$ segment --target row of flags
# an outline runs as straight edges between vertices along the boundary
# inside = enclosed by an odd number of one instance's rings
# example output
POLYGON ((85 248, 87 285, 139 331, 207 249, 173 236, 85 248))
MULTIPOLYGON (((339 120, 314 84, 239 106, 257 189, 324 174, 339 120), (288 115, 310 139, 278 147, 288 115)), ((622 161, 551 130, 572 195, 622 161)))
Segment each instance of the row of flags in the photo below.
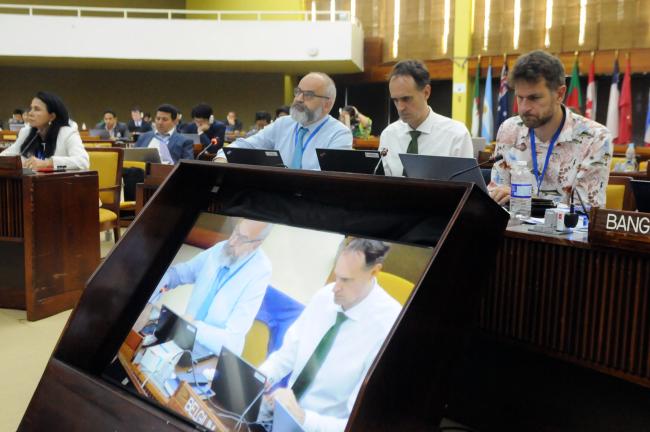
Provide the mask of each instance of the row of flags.
MULTIPOLYGON (((476 137, 484 137, 489 142, 493 141, 500 126, 510 116, 510 111, 514 114, 518 113, 517 102, 515 97, 513 109, 509 111, 508 95, 509 89, 507 84, 508 70, 505 60, 501 71, 497 107, 496 125, 493 113, 492 78, 492 65, 488 66, 485 82, 485 90, 482 105, 480 98, 480 65, 477 69, 474 84, 472 111, 471 136, 476 137)), ((621 91, 619 91, 620 76, 618 58, 614 63, 607 112, 606 126, 610 130, 615 144, 626 144, 632 141, 632 110, 631 71, 630 60, 628 55, 621 91)), ((580 83, 578 60, 576 56, 573 67, 568 91, 565 100, 565 105, 577 113, 582 113, 583 100, 580 83)), ((588 83, 586 92, 585 117, 595 120, 597 109, 595 70, 594 62, 592 57, 588 75, 588 83)), ((650 90, 649 92, 644 141, 650 147, 650 90)))
MULTIPOLYGON (((508 96, 509 89, 507 84, 508 76, 508 68, 505 61, 501 71, 497 108, 496 125, 493 113, 492 78, 492 68, 491 64, 488 66, 484 96, 482 105, 480 99, 480 67, 477 68, 474 86, 472 112, 471 135, 474 137, 484 137, 489 142, 493 141, 500 126, 510 115, 508 96)), ((512 112, 517 113, 517 104, 515 99, 512 112)))

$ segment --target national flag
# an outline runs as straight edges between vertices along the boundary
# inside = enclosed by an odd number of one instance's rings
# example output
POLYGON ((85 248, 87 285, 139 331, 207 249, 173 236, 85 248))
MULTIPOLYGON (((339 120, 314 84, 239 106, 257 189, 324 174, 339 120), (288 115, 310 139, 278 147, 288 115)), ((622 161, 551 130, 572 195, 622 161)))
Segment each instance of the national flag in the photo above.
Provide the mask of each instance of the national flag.
POLYGON ((607 116, 606 125, 610 132, 615 143, 619 132, 619 91, 618 87, 619 75, 619 68, 618 59, 616 59, 614 65, 614 66, 607 110, 607 116))
POLYGON ((481 137, 485 137, 488 143, 492 142, 494 133, 493 107, 492 88, 492 67, 490 63, 487 73, 483 103, 483 108, 481 122, 481 137))
POLYGON ((582 96, 580 86, 579 71, 578 60, 576 56, 574 63, 569 87, 566 98, 565 105, 577 113, 581 113, 582 100, 582 96))
POLYGON ((631 82, 631 69, 629 55, 627 58, 626 67, 619 104, 619 125, 618 142, 614 141, 619 144, 627 144, 632 142, 632 105, 631 82))
POLYGON ((650 92, 649 90, 648 101, 648 106, 646 120, 644 141, 646 146, 650 146, 650 92))
POLYGON ((504 62, 501 73, 500 85, 499 90, 497 112, 497 123, 496 130, 498 130, 500 126, 509 116, 508 110, 509 106, 508 101, 508 85, 507 80, 508 72, 507 64, 504 60, 504 62))
POLYGON ((594 120, 596 119, 596 106, 597 98, 595 76, 595 69, 593 57, 592 56, 588 77, 588 84, 586 94, 587 99, 586 104, 585 117, 594 120))
POLYGON ((472 114, 471 133, 472 137, 479 137, 479 126, 480 120, 479 116, 480 108, 480 87, 480 57, 477 63, 476 76, 474 83, 473 97, 472 108, 472 114))

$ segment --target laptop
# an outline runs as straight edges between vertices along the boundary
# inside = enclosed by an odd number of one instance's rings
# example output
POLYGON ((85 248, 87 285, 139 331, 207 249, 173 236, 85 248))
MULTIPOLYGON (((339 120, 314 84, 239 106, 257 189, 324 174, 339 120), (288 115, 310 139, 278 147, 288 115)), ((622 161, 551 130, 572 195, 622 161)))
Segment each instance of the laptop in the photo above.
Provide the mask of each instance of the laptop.
POLYGON ((157 324, 153 334, 156 338, 158 343, 163 343, 172 340, 183 350, 187 350, 192 352, 191 358, 185 354, 180 357, 179 365, 183 367, 192 365, 192 361, 199 362, 207 359, 215 355, 207 348, 195 341, 197 330, 195 326, 182 318, 170 309, 163 305, 161 309, 157 324))
POLYGON ((275 401, 274 408, 273 427, 273 431, 288 432, 304 432, 304 428, 300 424, 286 408, 279 401, 275 401))
POLYGON ((650 213, 650 181, 638 180, 632 180, 631 183, 632 188, 635 198, 637 209, 641 212, 646 213, 650 213))
POLYGON ((145 147, 141 148, 124 148, 124 161, 134 161, 154 163, 161 163, 160 155, 158 149, 154 148, 147 148, 145 147))
POLYGON ((225 347, 222 347, 211 388, 215 395, 211 398, 212 402, 225 411, 241 416, 248 422, 255 422, 258 416, 263 394, 265 390, 266 377, 253 366, 225 347))
POLYGON ((187 139, 191 139, 193 144, 201 144, 199 134, 195 134, 184 133, 180 134, 185 138, 187 139))
POLYGON ((371 174, 384 175, 383 163, 381 161, 381 156, 379 151, 375 150, 355 150, 333 149, 316 149, 317 157, 322 171, 346 172, 350 173, 371 174))
POLYGON ((105 129, 90 129, 89 131, 89 135, 94 137, 98 137, 102 139, 109 139, 110 137, 110 133, 105 129))
POLYGON ((223 148, 227 161, 231 163, 268 166, 281 167, 286 167, 281 157, 280 153, 276 150, 254 149, 227 147, 223 148))
POLYGON ((404 168, 404 173, 405 177, 431 179, 436 180, 469 182, 473 183, 486 193, 488 193, 485 181, 476 160, 472 158, 466 158, 420 155, 403 153, 399 155, 404 168), (469 170, 454 177, 454 175, 466 169, 469 170))

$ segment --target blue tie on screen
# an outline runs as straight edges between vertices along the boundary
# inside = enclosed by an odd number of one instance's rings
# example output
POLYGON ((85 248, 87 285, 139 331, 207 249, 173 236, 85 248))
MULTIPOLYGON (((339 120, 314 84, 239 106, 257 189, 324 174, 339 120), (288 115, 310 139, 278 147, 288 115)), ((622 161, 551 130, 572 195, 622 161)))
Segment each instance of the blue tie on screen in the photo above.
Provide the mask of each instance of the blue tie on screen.
POLYGON ((225 277, 229 270, 229 267, 223 265, 220 269, 210 290, 206 296, 200 308, 195 317, 195 320, 203 321, 207 315, 213 300, 217 293, 221 288, 225 281, 225 277))
POLYGON ((293 159, 291 166, 294 169, 298 169, 302 168, 303 144, 304 138, 308 129, 304 127, 300 127, 297 133, 297 138, 295 144, 293 159))

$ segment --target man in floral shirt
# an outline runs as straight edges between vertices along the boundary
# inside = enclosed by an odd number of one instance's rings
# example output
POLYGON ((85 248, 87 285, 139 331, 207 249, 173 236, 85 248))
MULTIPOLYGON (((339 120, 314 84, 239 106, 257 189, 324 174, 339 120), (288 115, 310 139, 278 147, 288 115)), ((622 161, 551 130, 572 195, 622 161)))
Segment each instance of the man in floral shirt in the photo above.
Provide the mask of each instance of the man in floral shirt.
POLYGON ((562 104, 566 93, 565 70, 559 59, 543 51, 533 51, 523 55, 517 60, 509 78, 509 86, 514 89, 520 115, 512 117, 503 123, 498 131, 495 155, 502 155, 504 159, 494 164, 488 188, 493 199, 502 205, 510 200, 510 172, 515 160, 525 160, 533 175, 533 196, 554 199, 568 204, 574 188, 586 205, 604 207, 612 152, 612 139, 607 127, 572 112, 562 104), (536 161, 530 156, 534 151, 536 161))

